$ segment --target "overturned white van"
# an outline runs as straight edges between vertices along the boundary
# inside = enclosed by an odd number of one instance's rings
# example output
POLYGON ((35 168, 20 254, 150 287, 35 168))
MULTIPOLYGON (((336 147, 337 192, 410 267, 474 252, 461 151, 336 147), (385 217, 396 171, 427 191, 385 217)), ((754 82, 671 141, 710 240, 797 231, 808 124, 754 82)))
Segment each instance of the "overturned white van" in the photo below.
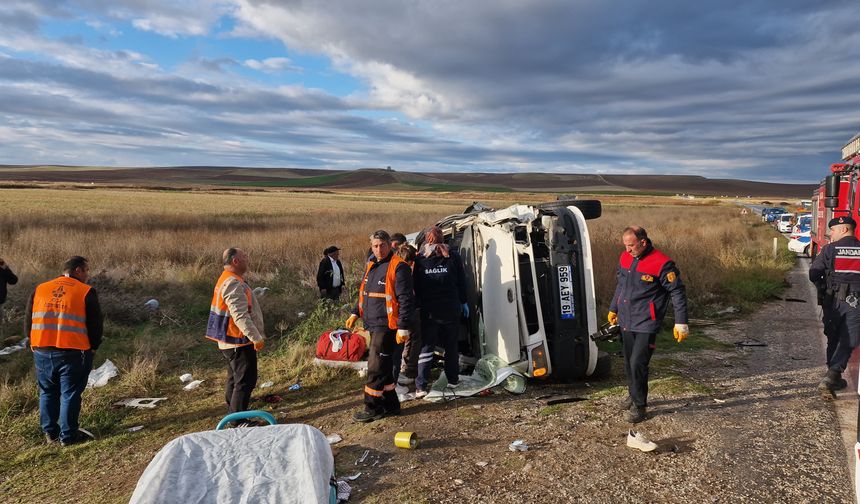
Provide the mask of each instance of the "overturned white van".
MULTIPOLYGON (((471 317, 461 338, 460 350, 462 357, 476 359, 492 353, 529 377, 552 377, 565 381, 603 373, 608 370, 609 362, 605 354, 600 355, 590 336, 598 331, 590 243, 586 221, 601 216, 601 203, 595 200, 565 200, 537 205, 516 205, 497 211, 475 202, 462 213, 444 218, 436 224, 442 228, 446 242, 460 253, 466 270, 471 317)), ((424 240, 420 232, 413 240, 420 245, 424 240)))

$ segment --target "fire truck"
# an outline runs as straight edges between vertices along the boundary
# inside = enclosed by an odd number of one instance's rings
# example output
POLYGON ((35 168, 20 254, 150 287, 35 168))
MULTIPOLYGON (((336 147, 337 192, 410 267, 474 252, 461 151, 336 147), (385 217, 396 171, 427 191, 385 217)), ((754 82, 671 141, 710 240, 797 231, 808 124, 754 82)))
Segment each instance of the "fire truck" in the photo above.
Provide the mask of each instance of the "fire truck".
MULTIPOLYGON (((856 220, 860 220, 860 134, 856 134, 842 149, 842 163, 832 164, 830 168, 831 175, 827 176, 814 191, 812 197, 812 222, 810 234, 811 240, 809 255, 814 258, 830 240, 830 234, 827 225, 830 219, 844 215, 852 217, 856 220)), ((860 227, 855 232, 860 239, 860 227)))

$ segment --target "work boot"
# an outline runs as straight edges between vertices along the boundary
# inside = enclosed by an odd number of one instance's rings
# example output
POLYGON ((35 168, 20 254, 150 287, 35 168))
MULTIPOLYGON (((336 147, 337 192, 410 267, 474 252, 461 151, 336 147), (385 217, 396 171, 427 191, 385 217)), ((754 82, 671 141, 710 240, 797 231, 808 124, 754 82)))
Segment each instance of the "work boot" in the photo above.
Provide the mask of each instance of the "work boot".
POLYGON ((647 418, 646 413, 646 408, 633 405, 628 411, 627 416, 627 421, 634 424, 644 421, 647 418))
POLYGON ((649 452, 655 450, 658 446, 657 444, 647 438, 640 432, 629 430, 627 440, 627 446, 636 449, 638 449, 643 452, 649 452))
POLYGON ((630 410, 633 405, 633 401, 631 395, 627 394, 624 399, 618 403, 619 410, 622 411, 626 411, 630 410))
POLYGON ((357 422, 363 423, 367 423, 375 421, 381 419, 385 415, 381 412, 378 412, 365 410, 361 410, 353 414, 353 420, 357 422))
POLYGON ((828 370, 825 376, 819 384, 819 388, 831 392, 835 392, 843 389, 847 387, 847 381, 841 377, 841 373, 832 370, 828 370))
POLYGON ((64 447, 68 446, 82 443, 90 441, 94 439, 93 435, 81 430, 77 430, 70 439, 66 440, 60 440, 60 444, 64 447))

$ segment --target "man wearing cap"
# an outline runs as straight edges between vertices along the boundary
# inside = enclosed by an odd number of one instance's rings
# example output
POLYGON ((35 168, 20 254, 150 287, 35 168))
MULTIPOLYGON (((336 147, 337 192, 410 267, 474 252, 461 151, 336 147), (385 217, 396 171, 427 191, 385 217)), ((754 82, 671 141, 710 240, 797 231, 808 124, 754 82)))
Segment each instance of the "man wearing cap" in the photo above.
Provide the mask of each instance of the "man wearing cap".
POLYGON ((327 298, 337 301, 342 293, 344 282, 344 271, 341 263, 339 260, 339 248, 333 245, 326 248, 323 252, 325 256, 319 264, 317 275, 317 282, 320 292, 321 299, 327 298))
POLYGON ((860 344, 860 241, 853 235, 857 223, 849 216, 840 216, 830 220, 828 224, 831 242, 824 246, 813 261, 809 269, 809 278, 824 295, 821 300, 825 330, 827 340, 826 355, 827 372, 820 383, 820 389, 833 393, 846 387, 848 382, 841 377, 846 368, 854 348, 860 344))

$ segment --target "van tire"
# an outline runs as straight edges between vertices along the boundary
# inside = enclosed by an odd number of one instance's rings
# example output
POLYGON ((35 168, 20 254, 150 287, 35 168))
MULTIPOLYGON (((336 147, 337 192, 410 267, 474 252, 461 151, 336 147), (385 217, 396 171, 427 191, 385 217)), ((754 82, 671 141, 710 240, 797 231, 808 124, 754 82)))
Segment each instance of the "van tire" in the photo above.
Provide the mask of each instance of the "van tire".
POLYGON ((595 219, 600 217, 602 213, 602 206, 600 200, 573 200, 569 199, 544 203, 537 205, 537 208, 544 210, 554 210, 570 206, 577 207, 582 213, 585 219, 595 219))
POLYGON ((606 352, 602 351, 598 351, 598 356, 595 368, 591 375, 592 378, 604 378, 609 376, 611 372, 611 362, 612 364, 611 356, 606 352))

